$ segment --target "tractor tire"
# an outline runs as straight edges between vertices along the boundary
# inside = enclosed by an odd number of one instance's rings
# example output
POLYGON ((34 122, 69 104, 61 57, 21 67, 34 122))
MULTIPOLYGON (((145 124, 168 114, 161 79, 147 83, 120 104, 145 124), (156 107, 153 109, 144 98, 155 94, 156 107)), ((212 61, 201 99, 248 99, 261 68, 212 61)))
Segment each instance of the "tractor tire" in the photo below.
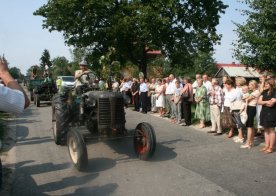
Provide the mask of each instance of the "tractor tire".
POLYGON ((79 171, 84 171, 87 167, 88 161, 88 157, 86 145, 84 140, 82 136, 77 130, 78 129, 70 129, 70 130, 67 135, 67 141, 68 151, 71 159, 73 163, 75 168, 79 171))
POLYGON ((57 95, 53 97, 52 108, 52 126, 54 141, 57 145, 65 145, 66 143, 66 137, 69 127, 69 118, 70 114, 69 107, 66 103, 66 97, 59 95, 57 95))
POLYGON ((156 145, 156 138, 155 133, 153 128, 149 123, 143 122, 137 125, 135 130, 134 133, 134 149, 137 156, 142 160, 147 160, 152 157, 155 151, 156 145))

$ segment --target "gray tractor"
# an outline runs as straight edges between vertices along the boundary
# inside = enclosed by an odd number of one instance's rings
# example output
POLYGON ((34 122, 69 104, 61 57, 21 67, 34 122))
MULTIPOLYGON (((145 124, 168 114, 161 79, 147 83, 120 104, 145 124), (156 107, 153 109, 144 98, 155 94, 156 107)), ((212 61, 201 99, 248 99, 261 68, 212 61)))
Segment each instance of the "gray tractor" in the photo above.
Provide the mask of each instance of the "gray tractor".
POLYGON ((154 155, 156 144, 156 137, 153 127, 148 123, 142 122, 137 125, 134 131, 129 131, 125 129, 126 118, 124 108, 124 100, 122 94, 116 92, 100 91, 94 81, 96 77, 94 73, 87 73, 89 82, 82 85, 78 92, 70 90, 59 93, 53 98, 52 107, 52 127, 54 140, 57 145, 65 145, 67 144, 70 157, 75 167, 80 171, 86 170, 88 159, 86 144, 92 141, 102 141, 125 137, 133 137, 134 151, 141 160, 147 160, 154 155))

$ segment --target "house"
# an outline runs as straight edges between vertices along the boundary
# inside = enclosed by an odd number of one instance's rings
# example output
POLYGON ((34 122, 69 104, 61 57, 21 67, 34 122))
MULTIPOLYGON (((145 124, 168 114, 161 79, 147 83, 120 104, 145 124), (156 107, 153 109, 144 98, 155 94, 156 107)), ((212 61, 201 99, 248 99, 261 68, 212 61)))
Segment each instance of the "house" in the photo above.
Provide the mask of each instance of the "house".
POLYGON ((231 64, 226 64, 218 63, 217 66, 219 69, 215 75, 214 77, 218 78, 222 78, 224 76, 228 76, 232 78, 239 76, 246 78, 247 80, 254 79, 258 79, 260 76, 259 72, 255 69, 251 67, 246 67, 245 65, 233 63, 231 64))

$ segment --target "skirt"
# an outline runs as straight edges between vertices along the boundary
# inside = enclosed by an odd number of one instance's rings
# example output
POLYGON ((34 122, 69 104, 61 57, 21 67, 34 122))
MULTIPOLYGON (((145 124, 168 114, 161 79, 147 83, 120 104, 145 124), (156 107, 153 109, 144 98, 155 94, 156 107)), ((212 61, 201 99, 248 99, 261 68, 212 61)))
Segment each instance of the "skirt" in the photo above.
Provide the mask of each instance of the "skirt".
POLYGON ((249 128, 253 127, 254 123, 254 119, 256 115, 256 106, 247 106, 247 112, 248 118, 246 123, 246 127, 251 127, 249 128))
POLYGON ((164 95, 160 95, 157 99, 156 97, 156 107, 158 107, 161 108, 159 107, 164 108, 165 107, 164 100, 164 95))
POLYGON ((236 126, 234 119, 231 113, 230 112, 230 108, 228 107, 224 107, 224 110, 222 114, 221 115, 221 125, 222 129, 226 129, 235 128, 236 126))

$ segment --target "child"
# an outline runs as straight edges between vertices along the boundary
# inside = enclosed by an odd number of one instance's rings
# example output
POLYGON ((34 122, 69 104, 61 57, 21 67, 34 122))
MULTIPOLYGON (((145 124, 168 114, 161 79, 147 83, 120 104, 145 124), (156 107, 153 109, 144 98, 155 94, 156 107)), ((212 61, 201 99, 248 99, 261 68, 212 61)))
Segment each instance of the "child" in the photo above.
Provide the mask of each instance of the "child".
POLYGON ((242 86, 242 93, 243 93, 242 97, 243 103, 240 110, 240 115, 241 121, 243 124, 244 125, 245 125, 248 117, 247 112, 248 99, 246 99, 250 96, 249 91, 249 90, 248 86, 242 86))
POLYGON ((181 122, 181 93, 180 93, 183 88, 180 84, 180 81, 178 80, 176 80, 175 85, 176 89, 175 87, 174 94, 172 99, 173 103, 173 105, 174 109, 173 107, 174 114, 176 118, 172 120, 173 123, 180 124, 181 122))

